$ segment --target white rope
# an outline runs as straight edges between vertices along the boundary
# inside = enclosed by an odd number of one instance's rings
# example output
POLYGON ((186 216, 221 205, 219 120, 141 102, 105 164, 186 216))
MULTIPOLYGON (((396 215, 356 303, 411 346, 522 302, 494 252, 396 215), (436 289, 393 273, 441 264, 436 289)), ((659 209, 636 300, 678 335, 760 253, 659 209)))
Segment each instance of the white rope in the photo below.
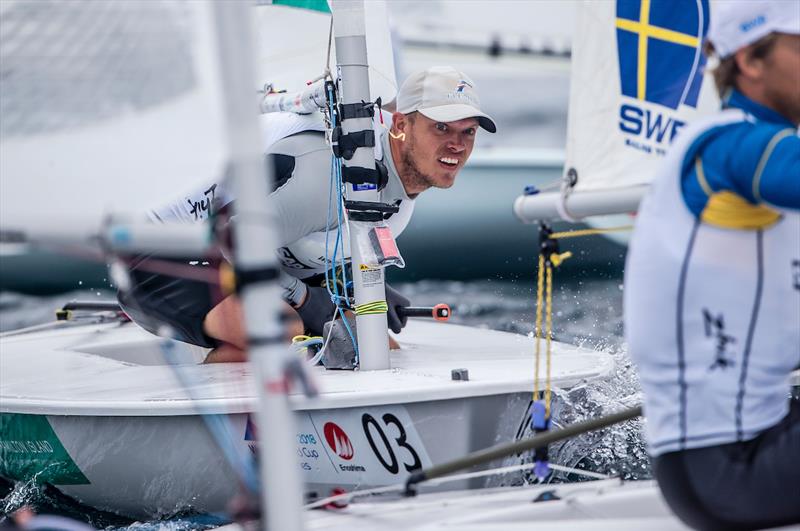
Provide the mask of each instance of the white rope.
POLYGON ((312 509, 325 506, 340 501, 348 501, 357 497, 363 497, 378 494, 393 492, 399 492, 405 489, 405 484, 398 484, 385 487, 370 489, 353 491, 340 494, 321 499, 304 506, 305 509, 312 509))
POLYGON ((499 475, 512 472, 532 469, 535 465, 535 463, 525 463, 527 464, 516 465, 491 469, 475 472, 446 476, 428 481, 428 483, 435 484, 439 484, 443 483, 492 475, 499 475))
POLYGON ((48 329, 68 326, 76 324, 74 321, 68 321, 57 321, 49 322, 37 325, 34 325, 19 329, 17 329, 6 332, 0 334, 0 338, 5 338, 25 334, 30 332, 46 330, 48 329))
POLYGON ((553 463, 548 463, 549 467, 554 470, 581 475, 592 478, 601 480, 612 479, 612 476, 608 475, 584 470, 575 468, 552 464, 553 463))
MULTIPOLYGON (((342 501, 349 501, 355 498, 393 492, 402 492, 405 488, 405 483, 391 486, 369 489, 352 491, 328 497, 305 505, 305 509, 311 509, 342 501)), ((447 476, 430 480, 425 482, 434 485, 461 480, 528 470, 535 467, 537 463, 525 463, 527 464, 516 465, 490 469, 481 471, 447 476)), ((577 474, 596 479, 611 479, 611 476, 579 469, 560 465, 548 464, 554 470, 577 474)))

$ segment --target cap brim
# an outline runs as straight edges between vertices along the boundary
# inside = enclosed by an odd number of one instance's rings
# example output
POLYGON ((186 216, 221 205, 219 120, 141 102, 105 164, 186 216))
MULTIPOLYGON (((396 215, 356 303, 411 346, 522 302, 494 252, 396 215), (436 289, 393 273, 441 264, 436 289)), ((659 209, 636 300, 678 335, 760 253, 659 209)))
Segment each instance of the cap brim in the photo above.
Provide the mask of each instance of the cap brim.
POLYGON ((427 108, 425 109, 418 109, 419 112, 430 119, 440 122, 452 122, 468 118, 476 118, 482 128, 491 133, 496 133, 496 126, 493 120, 486 114, 471 105, 463 104, 451 104, 427 108))

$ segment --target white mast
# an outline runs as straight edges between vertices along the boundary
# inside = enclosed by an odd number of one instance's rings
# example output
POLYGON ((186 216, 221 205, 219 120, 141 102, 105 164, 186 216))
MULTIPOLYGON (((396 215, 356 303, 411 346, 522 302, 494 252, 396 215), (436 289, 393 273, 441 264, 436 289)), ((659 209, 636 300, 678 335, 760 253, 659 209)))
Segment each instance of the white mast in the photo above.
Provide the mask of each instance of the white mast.
POLYGON ((271 188, 271 166, 264 164, 259 140, 260 134, 256 118, 258 110, 252 99, 254 77, 250 14, 253 9, 245 2, 223 3, 213 3, 218 32, 218 44, 221 57, 220 64, 226 110, 228 139, 236 197, 236 264, 248 339, 249 357, 258 369, 257 385, 260 397, 258 412, 262 503, 262 528, 277 531, 292 531, 302 529, 302 493, 300 476, 293 445, 294 423, 288 400, 284 371, 289 354, 279 320, 280 287, 277 282, 278 266, 274 251, 278 242, 267 201, 271 188), (265 167, 269 177, 264 179, 265 167))
MULTIPOLYGON (((370 88, 363 0, 332 0, 332 6, 336 54, 340 84, 340 103, 344 105, 370 101, 370 88)), ((361 370, 377 370, 389 368, 388 330, 386 313, 356 316, 360 366, 361 370)), ((386 299, 383 268, 361 270, 366 267, 357 241, 368 238, 367 227, 350 221, 351 260, 354 285, 356 306, 386 299)), ((374 147, 358 147, 350 160, 343 160, 344 168, 360 168, 375 171, 374 147)), ((379 192, 377 187, 356 186, 347 183, 345 197, 350 201, 379 203, 379 192)), ((373 132, 372 116, 348 118, 342 121, 343 135, 364 131, 373 132)))

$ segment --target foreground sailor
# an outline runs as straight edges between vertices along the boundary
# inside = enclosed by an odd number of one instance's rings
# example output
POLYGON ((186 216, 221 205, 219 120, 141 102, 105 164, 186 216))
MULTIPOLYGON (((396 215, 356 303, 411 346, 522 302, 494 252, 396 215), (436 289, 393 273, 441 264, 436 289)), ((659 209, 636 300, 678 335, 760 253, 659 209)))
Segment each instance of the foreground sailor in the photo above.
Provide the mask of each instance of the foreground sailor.
POLYGON ((626 266, 625 291, 625 327, 631 353, 639 368, 645 399, 648 439, 656 476, 667 503, 684 522, 698 529, 751 529, 800 523, 800 401, 790 401, 789 373, 800 365, 800 142, 796 129, 800 120, 800 4, 797 0, 715 3, 709 34, 709 50, 721 59, 715 75, 725 110, 691 127, 680 136, 641 207, 626 266))
MULTIPOLYGON (((449 67, 433 67, 409 76, 397 94, 397 111, 392 116, 391 130, 377 130, 378 165, 384 169, 385 181, 380 191, 380 202, 398 205, 400 211, 386 220, 393 234, 398 237, 410 220, 415 198, 430 187, 449 188, 472 152, 478 126, 495 133, 496 126, 490 117, 481 110, 474 84, 465 74, 449 67)), ((268 147, 268 158, 275 170, 275 190, 272 194, 281 241, 278 253, 283 272, 284 300, 300 314, 307 334, 321 335, 325 323, 334 317, 335 309, 324 283, 325 278, 326 230, 336 229, 336 214, 329 227, 329 179, 331 172, 331 151, 320 128, 298 127, 303 118, 289 117, 288 135, 268 147)), ((215 349, 206 361, 234 361, 243 359, 246 340, 240 305, 237 296, 214 297, 205 283, 148 272, 145 258, 133 264, 132 273, 135 286, 118 296, 125 311, 138 323, 154 333, 166 323, 186 342, 215 349)), ((222 183, 215 183, 194 194, 154 213, 156 219, 176 218, 193 221, 206 218, 211 214, 230 205, 233 200, 222 183)), ((409 300, 387 285, 388 323, 392 332, 399 333, 405 325, 405 318, 396 308, 409 305, 409 300)))

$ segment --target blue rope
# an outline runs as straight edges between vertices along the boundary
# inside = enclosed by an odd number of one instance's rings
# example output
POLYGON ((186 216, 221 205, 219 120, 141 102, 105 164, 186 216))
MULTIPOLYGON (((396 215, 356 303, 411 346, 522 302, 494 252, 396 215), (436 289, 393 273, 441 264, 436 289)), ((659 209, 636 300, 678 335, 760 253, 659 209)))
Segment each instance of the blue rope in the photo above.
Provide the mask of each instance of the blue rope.
MULTIPOLYGON (((356 365, 359 361, 359 353, 357 341, 348 321, 344 314, 344 307, 350 305, 347 296, 347 286, 346 261, 342 231, 344 214, 343 209, 343 191, 341 160, 332 155, 330 183, 326 229, 325 252, 325 273, 326 287, 336 307, 340 317, 345 326, 354 348, 356 365), (337 192, 337 227, 333 255, 329 260, 329 240, 328 236, 330 232, 332 189, 335 185, 337 192), (338 284, 336 280, 336 259, 341 249, 340 261, 340 267, 344 292, 343 296, 339 294, 338 284), (334 277, 332 283, 329 274, 334 277), (330 291, 333 285, 333 292, 330 291)), ((332 88, 328 87, 328 94, 329 107, 332 127, 337 127, 334 109, 332 103, 333 99, 332 88)))

